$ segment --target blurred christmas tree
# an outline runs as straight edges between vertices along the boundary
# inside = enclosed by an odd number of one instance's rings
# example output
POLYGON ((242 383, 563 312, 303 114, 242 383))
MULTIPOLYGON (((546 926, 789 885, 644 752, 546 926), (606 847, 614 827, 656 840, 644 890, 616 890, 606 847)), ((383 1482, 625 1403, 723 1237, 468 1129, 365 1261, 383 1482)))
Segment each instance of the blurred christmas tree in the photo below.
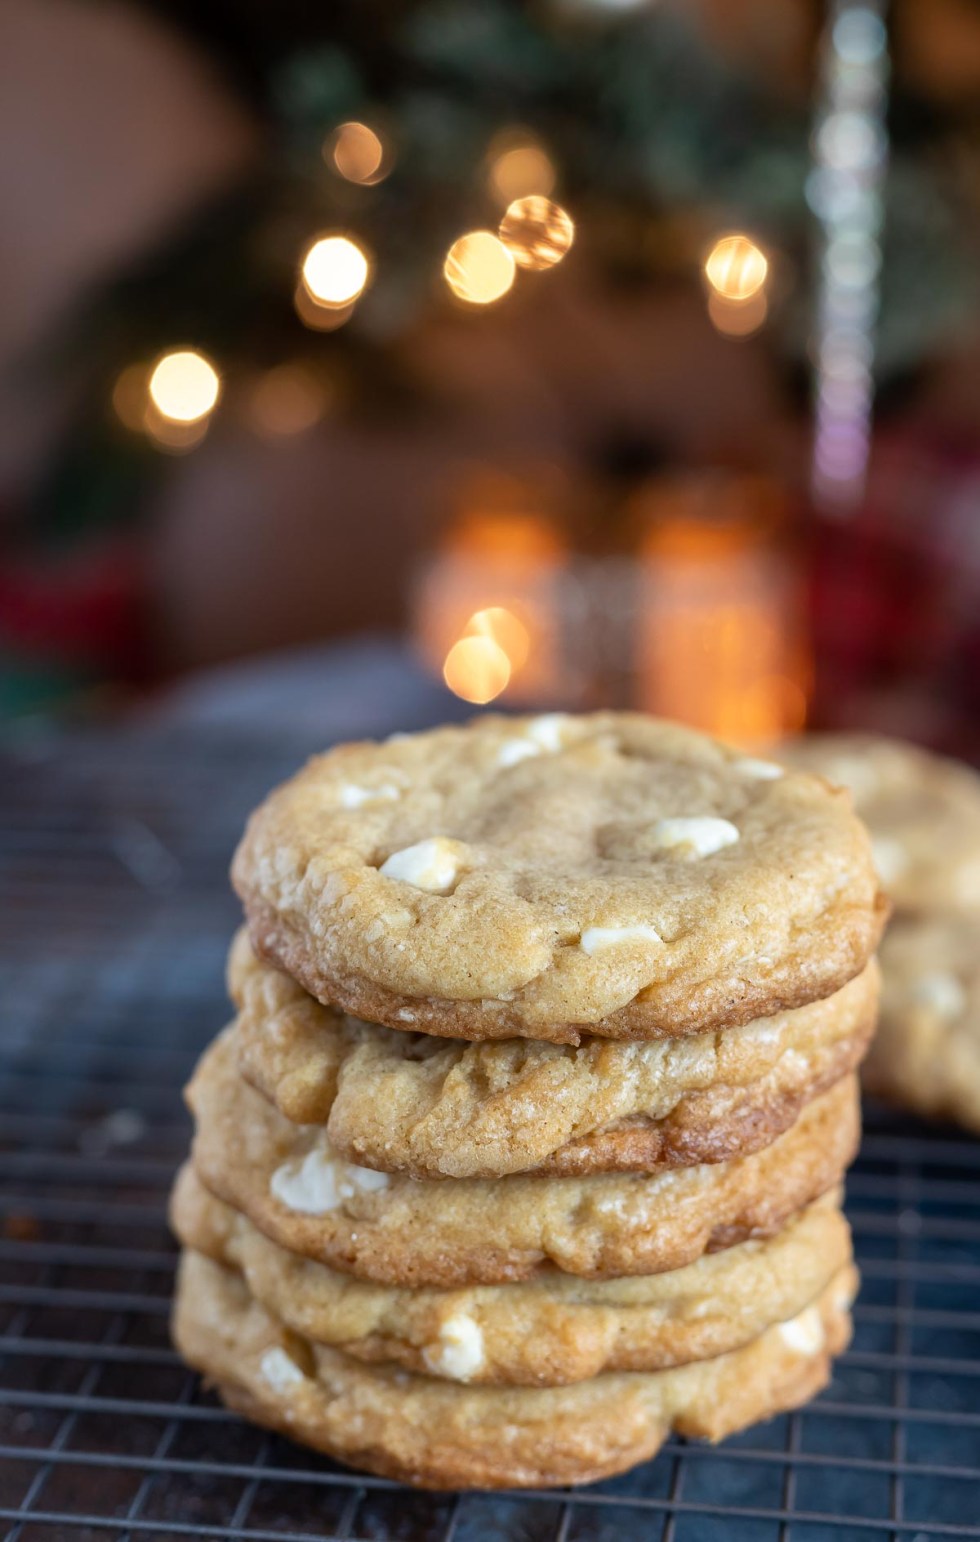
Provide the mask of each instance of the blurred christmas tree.
MULTIPOLYGON (((375 0, 342 0, 315 16, 293 0, 271 8, 254 0, 245 6, 157 4, 156 10, 191 34, 218 62, 263 123, 267 152, 245 180, 126 273, 66 326, 33 367, 52 376, 81 362, 88 380, 83 402, 32 502, 26 539, 62 547, 84 532, 133 520, 144 488, 166 468, 165 451, 193 448, 217 411, 256 411, 303 418, 326 393, 354 414, 366 400, 375 414, 388 402, 423 412, 431 382, 418 371, 411 340, 448 305, 481 313, 543 283, 571 247, 575 261, 621 292, 685 274, 696 280, 717 233, 736 227, 752 236, 728 254, 719 292, 740 301, 753 292, 753 264, 767 253, 773 342, 792 377, 805 380, 812 294, 812 110, 805 90, 785 91, 721 49, 710 23, 731 31, 739 7, 609 4, 599 0, 417 0, 395 8, 375 0), (263 375, 246 402, 241 384, 263 375)), ((976 143, 954 118, 899 97, 892 111, 877 368, 885 382, 900 383, 975 306, 978 210, 960 196, 975 164, 976 143)), ((814 54, 824 10, 801 1, 802 26, 814 54)))

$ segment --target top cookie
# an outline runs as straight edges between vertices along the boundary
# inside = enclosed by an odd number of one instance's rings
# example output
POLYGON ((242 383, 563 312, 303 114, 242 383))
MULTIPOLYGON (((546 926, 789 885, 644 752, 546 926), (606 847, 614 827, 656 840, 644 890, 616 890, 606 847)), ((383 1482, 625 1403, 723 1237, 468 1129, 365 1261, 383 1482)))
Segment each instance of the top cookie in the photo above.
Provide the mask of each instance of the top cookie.
POLYGON ((781 747, 778 753, 794 766, 809 770, 851 790, 857 810, 870 828, 876 865, 884 887, 900 911, 980 914, 980 777, 970 767, 904 742, 870 735, 826 734, 806 736, 781 747))
POLYGON ((322 1001, 388 1026, 470 1039, 521 1036, 577 1044, 582 1031, 612 1038, 652 1038, 732 1026, 823 998, 861 971, 876 946, 887 906, 878 894, 868 838, 845 794, 806 774, 785 772, 687 729, 634 714, 600 713, 586 716, 482 717, 467 726, 344 746, 315 758, 253 813, 233 864, 233 881, 244 902, 253 945, 322 1001))

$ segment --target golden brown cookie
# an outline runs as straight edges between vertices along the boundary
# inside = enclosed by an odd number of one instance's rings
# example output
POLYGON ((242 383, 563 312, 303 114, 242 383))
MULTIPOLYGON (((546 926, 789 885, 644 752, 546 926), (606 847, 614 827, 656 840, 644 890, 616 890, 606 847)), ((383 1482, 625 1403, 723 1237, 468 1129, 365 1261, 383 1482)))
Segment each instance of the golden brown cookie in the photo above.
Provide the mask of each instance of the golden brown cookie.
POLYGON ((243 1274, 252 1296, 290 1330, 368 1363, 393 1362, 412 1372, 458 1381, 496 1385, 562 1385, 612 1371, 653 1371, 730 1352, 758 1336, 773 1324, 797 1316, 851 1259, 850 1234, 835 1192, 815 1202, 770 1239, 750 1241, 666 1274, 589 1282, 555 1271, 531 1282, 447 1290, 409 1290, 356 1281, 275 1245, 245 1217, 206 1191, 188 1164, 178 1178, 171 1205, 172 1224, 183 1245, 243 1274))
POLYGON ((849 1308, 858 1280, 848 1265, 805 1311, 730 1354, 661 1372, 606 1375, 562 1388, 465 1387, 395 1369, 369 1367, 287 1330, 251 1298, 242 1277, 191 1251, 181 1261, 173 1328, 178 1351, 215 1383, 228 1405, 341 1460, 420 1486, 441 1488, 537 1486, 586 1482, 619 1472, 653 1455, 671 1432, 715 1440, 805 1401, 827 1382, 831 1356, 845 1348, 850 1334, 849 1308))
POLYGON ((646 1039, 735 1026, 831 995, 866 967, 885 918, 866 835, 847 797, 817 779, 744 756, 691 730, 634 714, 601 713, 580 717, 508 718, 487 715, 470 724, 377 743, 349 744, 314 759, 252 814, 232 871, 256 948, 322 1001, 391 1027, 477 1040, 521 1036, 576 1044, 584 1031, 604 1037, 646 1039))
POLYGON ((670 1040, 618 1043, 586 1036, 577 1047, 517 1039, 473 1044, 372 1026, 320 1005, 287 975, 257 960, 243 931, 235 941, 229 961, 229 990, 239 1009, 235 1035, 239 1067, 245 1078, 296 1123, 325 1125, 330 1145, 345 1159, 376 1169, 422 1177, 493 1177, 521 1171, 632 1171, 719 1161, 762 1148, 792 1124, 804 1103, 856 1068, 874 1031, 879 973, 875 961, 834 996, 739 1028, 670 1040))
POLYGON ((980 914, 980 775, 966 765, 904 742, 870 735, 828 734, 807 736, 779 748, 780 757, 850 789, 858 811, 870 829, 875 860, 884 886, 899 910, 922 913, 935 912, 980 914))
POLYGON ((763 1151, 724 1163, 666 1170, 656 1175, 510 1176, 501 1179, 421 1180, 381 1173, 344 1162, 330 1147, 321 1128, 291 1124, 237 1073, 233 1034, 225 1032, 204 1055, 187 1092, 197 1122, 192 1157, 199 1176, 212 1192, 245 1214, 274 1241, 341 1271, 383 1283, 445 1286, 527 1279, 551 1264, 570 1273, 594 1276, 652 1273, 684 1266, 703 1252, 776 1231, 789 1216, 838 1183, 856 1148, 859 1123, 855 1077, 848 1077, 806 1107, 793 1127, 763 1151))
POLYGON ((884 978, 881 1030, 865 1070, 868 1089, 925 1116, 953 1119, 980 1135, 980 918, 948 917, 929 919, 899 918, 892 923, 882 947, 884 978))

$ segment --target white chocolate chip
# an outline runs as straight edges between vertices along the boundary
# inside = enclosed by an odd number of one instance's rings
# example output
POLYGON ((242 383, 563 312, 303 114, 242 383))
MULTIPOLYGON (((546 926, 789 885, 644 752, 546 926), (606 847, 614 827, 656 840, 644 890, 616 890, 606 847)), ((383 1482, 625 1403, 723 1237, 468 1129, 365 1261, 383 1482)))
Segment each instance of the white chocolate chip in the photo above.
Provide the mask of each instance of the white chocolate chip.
POLYGON ((854 1290, 850 1284, 837 1284, 832 1292, 832 1303, 836 1311, 843 1313, 850 1310, 854 1299, 854 1290))
POLYGON ((734 762, 734 770, 748 777, 759 780, 774 780, 782 778, 785 774, 784 768, 772 762, 752 757, 741 757, 734 762))
POLYGON ((343 1202, 359 1194, 385 1189, 391 1181, 388 1174, 360 1167, 330 1156, 315 1146, 303 1159, 293 1159, 277 1168, 269 1182, 272 1195, 290 1210, 306 1214, 321 1215, 337 1209, 343 1202))
POLYGON ((966 993, 960 981, 952 974, 942 971, 922 975, 913 984, 911 993, 915 1002, 928 1008, 941 1017, 951 1019, 959 1017, 966 1006, 966 993))
POLYGON ((280 1347, 273 1347, 264 1353, 260 1362, 260 1371, 265 1381, 276 1394, 284 1395, 292 1388, 301 1384, 305 1379, 303 1373, 292 1358, 280 1347))
POLYGON ((451 891, 459 872, 460 863, 456 845, 442 836, 426 839, 392 854, 379 869, 382 876, 408 883, 417 888, 431 893, 446 894, 451 891))
POLYGON ((498 753, 497 764, 501 767, 510 767, 525 759, 536 757, 543 753, 542 746, 530 739, 513 738, 505 742, 498 753))
POLYGON ((365 804, 378 801, 395 801, 400 796, 399 789, 389 784, 383 784, 377 787, 366 787, 346 782, 340 789, 340 803, 343 808, 354 810, 365 804))
POLYGON ((633 942, 645 942, 662 943, 662 938, 652 926, 644 924, 622 927, 590 927, 583 932, 580 939, 580 948, 591 957, 597 952, 614 945, 633 942))
POLYGON ((825 1345, 825 1335, 822 1318, 818 1309, 814 1306, 809 1306, 795 1318, 780 1325, 779 1332, 783 1340, 790 1348, 804 1355, 816 1355, 825 1345))
POLYGON ((527 735, 544 750, 554 752, 560 751, 563 746, 562 731, 567 722, 567 715, 563 713, 553 713, 539 716, 528 723, 526 730, 527 735))
POLYGON ((654 836, 657 845, 666 850, 689 848, 699 857, 707 856, 739 841, 740 833, 737 827, 727 819, 711 816, 665 818, 659 821, 654 828, 654 836))
POLYGON ((423 1359, 428 1369, 458 1381, 467 1381, 485 1364, 483 1333, 479 1325, 470 1317, 460 1312, 446 1319, 440 1326, 437 1344, 424 1348, 423 1359))
POLYGON ((898 880, 908 867, 908 856, 900 841, 895 837, 879 835, 872 838, 872 853, 875 866, 879 877, 886 886, 898 880))

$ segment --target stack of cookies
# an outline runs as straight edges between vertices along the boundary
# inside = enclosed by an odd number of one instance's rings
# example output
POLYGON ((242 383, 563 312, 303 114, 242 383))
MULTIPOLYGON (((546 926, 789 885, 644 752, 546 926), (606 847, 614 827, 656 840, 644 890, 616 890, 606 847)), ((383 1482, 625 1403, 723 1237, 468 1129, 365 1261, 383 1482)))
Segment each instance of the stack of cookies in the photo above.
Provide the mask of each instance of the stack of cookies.
POLYGON ((925 1116, 952 1118, 980 1135, 980 777, 972 768, 904 742, 868 735, 809 735, 786 748, 793 762, 851 790, 858 810, 870 829, 876 865, 897 913, 882 946, 883 987, 881 1029, 865 1069, 868 1089, 925 1116))
POLYGON ((237 1017, 205 1054, 188 1091, 197 1135, 173 1197, 173 1223, 184 1246, 175 1316, 176 1343, 233 1407, 344 1461, 430 1487, 568 1484, 613 1474, 653 1454, 671 1431, 715 1439, 803 1401, 827 1381, 831 1356, 847 1344, 856 1278, 839 1189, 860 1133, 856 1071, 874 1029, 878 983, 874 954, 884 919, 867 836, 845 792, 649 718, 607 712, 584 717, 482 718, 471 726, 342 747, 315 759, 253 814, 232 870, 248 924, 232 947, 228 977, 237 1017))

